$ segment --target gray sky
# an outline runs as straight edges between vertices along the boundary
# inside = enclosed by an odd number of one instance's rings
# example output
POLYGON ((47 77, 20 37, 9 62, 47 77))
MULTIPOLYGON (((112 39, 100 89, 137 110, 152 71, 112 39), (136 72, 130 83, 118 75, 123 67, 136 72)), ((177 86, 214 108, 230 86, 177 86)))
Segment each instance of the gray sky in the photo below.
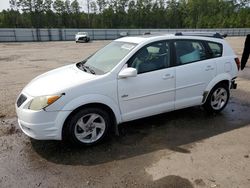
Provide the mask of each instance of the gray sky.
POLYGON ((9 5, 9 0, 0 0, 0 11, 2 11, 4 9, 10 8, 9 5))

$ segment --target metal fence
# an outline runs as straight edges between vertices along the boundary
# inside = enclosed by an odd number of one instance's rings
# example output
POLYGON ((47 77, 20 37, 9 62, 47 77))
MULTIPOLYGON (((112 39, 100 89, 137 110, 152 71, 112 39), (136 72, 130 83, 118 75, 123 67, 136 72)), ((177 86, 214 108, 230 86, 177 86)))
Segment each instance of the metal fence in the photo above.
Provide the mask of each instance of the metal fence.
POLYGON ((250 33, 250 28, 235 28, 213 29, 51 29, 29 28, 9 28, 5 29, 0 29, 0 42, 7 42, 40 41, 70 41, 74 40, 75 34, 78 32, 88 32, 92 40, 112 40, 120 37, 121 33, 126 34, 130 36, 136 35, 140 35, 147 32, 161 32, 165 33, 188 32, 217 32, 225 34, 229 36, 245 36, 250 33))

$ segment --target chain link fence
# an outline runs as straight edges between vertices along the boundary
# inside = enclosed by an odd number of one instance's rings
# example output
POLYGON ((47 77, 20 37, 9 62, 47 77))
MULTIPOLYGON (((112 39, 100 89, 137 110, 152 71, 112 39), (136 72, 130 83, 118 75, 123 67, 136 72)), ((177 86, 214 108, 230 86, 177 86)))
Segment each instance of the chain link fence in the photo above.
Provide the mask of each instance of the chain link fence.
POLYGON ((113 40, 118 38, 122 35, 134 36, 135 35, 141 35, 148 32, 170 33, 183 32, 217 32, 222 34, 226 34, 229 36, 245 36, 250 33, 250 28, 234 28, 212 29, 51 29, 29 28, 8 28, 6 29, 0 29, 0 42, 20 42, 31 41, 29 42, 36 41, 73 41, 76 33, 79 32, 88 32, 90 36, 91 40, 113 40))

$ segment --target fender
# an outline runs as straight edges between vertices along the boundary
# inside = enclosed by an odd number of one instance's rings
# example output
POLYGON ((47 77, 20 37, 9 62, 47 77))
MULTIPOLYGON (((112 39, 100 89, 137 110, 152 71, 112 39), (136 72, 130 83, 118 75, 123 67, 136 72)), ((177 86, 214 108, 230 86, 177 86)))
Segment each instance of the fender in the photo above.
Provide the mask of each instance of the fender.
POLYGON ((202 104, 204 104, 207 98, 207 97, 214 86, 220 82, 224 80, 229 81, 229 89, 231 84, 231 79, 232 79, 230 74, 226 73, 222 73, 224 74, 220 74, 218 75, 210 81, 210 82, 207 86, 203 94, 203 97, 202 104))
POLYGON ((91 95, 87 95, 81 96, 72 100, 65 105, 58 115, 55 121, 56 126, 58 129, 59 133, 58 134, 57 133, 58 137, 54 139, 59 140, 63 139, 62 138, 61 136, 62 128, 63 126, 65 121, 72 111, 84 105, 92 103, 100 103, 105 105, 109 107, 113 112, 115 116, 117 124, 121 123, 122 121, 120 112, 119 107, 112 99, 106 96, 97 94, 89 94, 91 95))
POLYGON ((111 99, 111 98, 104 95, 96 94, 91 94, 87 95, 84 95, 74 99, 69 102, 63 107, 62 111, 72 111, 79 107, 80 107, 84 105, 92 103, 100 103, 105 105, 109 107, 110 107, 114 114, 116 118, 116 122, 119 123, 121 122, 121 115, 118 104, 115 103, 115 101, 111 99))

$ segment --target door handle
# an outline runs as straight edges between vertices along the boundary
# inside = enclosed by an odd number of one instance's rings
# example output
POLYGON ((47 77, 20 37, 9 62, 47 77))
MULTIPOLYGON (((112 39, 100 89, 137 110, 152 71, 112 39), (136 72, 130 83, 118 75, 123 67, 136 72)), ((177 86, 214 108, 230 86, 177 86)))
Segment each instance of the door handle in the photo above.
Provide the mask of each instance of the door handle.
POLYGON ((174 76, 170 74, 165 74, 162 78, 165 80, 174 78, 174 76))

